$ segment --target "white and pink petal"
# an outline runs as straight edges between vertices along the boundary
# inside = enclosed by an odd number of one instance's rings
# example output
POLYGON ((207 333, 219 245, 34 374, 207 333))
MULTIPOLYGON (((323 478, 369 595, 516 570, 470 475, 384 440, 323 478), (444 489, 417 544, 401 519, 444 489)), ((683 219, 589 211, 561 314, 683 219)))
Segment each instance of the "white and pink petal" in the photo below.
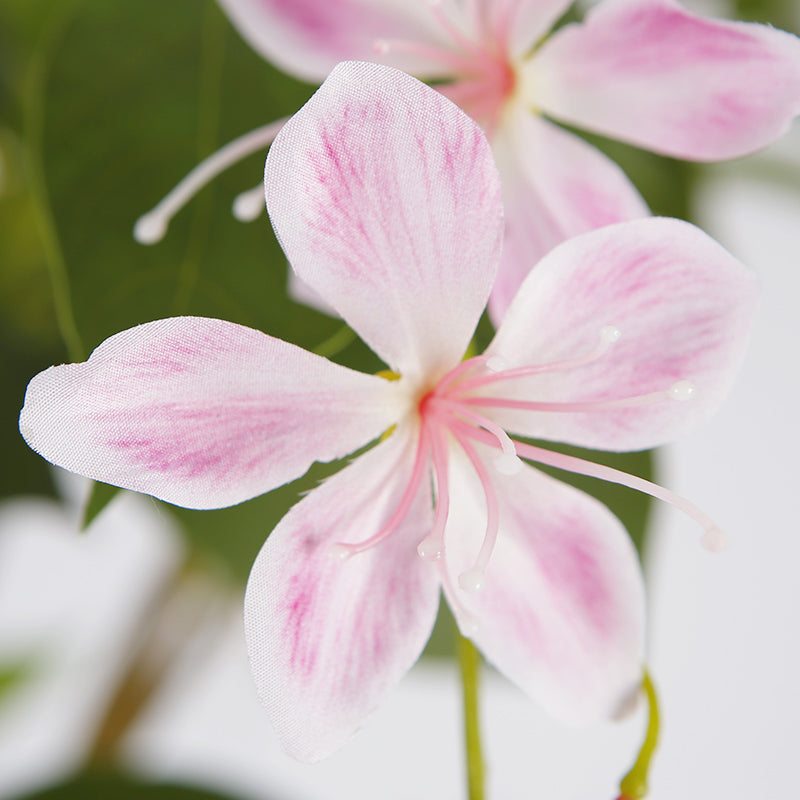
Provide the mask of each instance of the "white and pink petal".
POLYGON ((414 442, 401 430, 318 487, 288 513, 266 541, 251 571, 245 602, 245 630, 250 661, 257 688, 287 753, 304 761, 317 761, 341 747, 417 660, 431 632, 439 604, 439 579, 435 568, 418 557, 416 547, 432 525, 432 503, 429 485, 424 479, 400 527, 380 545, 343 561, 332 556, 332 545, 362 542, 378 532, 396 510, 413 470, 414 442))
POLYGON ((526 279, 487 352, 504 369, 561 364, 532 376, 499 381, 474 391, 498 402, 485 402, 485 413, 506 429, 519 435, 617 451, 644 449, 671 441, 711 415, 729 391, 744 354, 757 299, 756 277, 722 247, 696 227, 677 220, 652 218, 613 225, 572 239, 552 250, 526 279), (531 401, 557 405, 545 410, 518 407, 531 401), (604 332, 615 328, 620 334, 618 342, 603 342, 604 332), (590 404, 561 410, 558 404, 590 404))
POLYGON ((346 320, 391 368, 404 374, 433 377, 444 372, 462 357, 488 298, 500 257, 503 224, 499 179, 488 143, 476 124, 437 92, 413 78, 392 68, 366 63, 341 63, 307 104, 284 126, 271 148, 265 170, 267 205, 275 231, 296 273, 346 320))
MULTIPOLYGON (((346 60, 376 60, 380 57, 375 42, 388 39, 430 44, 438 43, 433 19, 426 5, 392 0, 263 0, 219 0, 220 4, 242 36, 256 51, 288 73, 305 80, 316 82, 322 81, 337 63, 346 60)), ((400 54, 398 66, 412 70, 430 68, 429 60, 400 54)))
POLYGON ((673 0, 605 0, 588 13, 584 23, 567 25, 548 40, 526 67, 531 99, 544 113, 562 121, 677 158, 714 161, 738 157, 768 145, 785 133, 793 118, 800 113, 800 38, 760 24, 711 20, 693 14, 673 0))
POLYGON ((446 556, 450 579, 445 586, 449 601, 471 616, 476 629, 470 636, 490 662, 556 718, 570 724, 584 724, 616 715, 640 682, 644 637, 644 586, 638 558, 624 527, 607 508, 593 498, 526 465, 514 476, 500 475, 491 465, 495 454, 479 444, 476 450, 485 461, 500 511, 498 540, 486 569, 482 589, 472 592, 457 588, 459 575, 472 567, 481 544, 486 517, 485 491, 463 454, 451 460, 451 510, 446 529, 446 556))
POLYGON ((349 370, 261 332, 231 323, 208 318, 178 317, 147 323, 114 335, 101 344, 84 363, 55 366, 39 374, 29 383, 19 427, 28 444, 50 462, 87 477, 148 494, 175 504, 195 508, 221 508, 257 496, 302 475, 314 461, 327 461, 345 456, 375 438, 398 420, 406 410, 395 383, 349 370))
POLYGON ((648 216, 649 211, 641 196, 622 170, 601 152, 580 138, 521 108, 498 133, 493 146, 502 179, 505 220, 505 234, 501 264, 488 306, 495 324, 499 324, 524 279, 542 256, 559 243, 578 234, 614 223, 648 216))

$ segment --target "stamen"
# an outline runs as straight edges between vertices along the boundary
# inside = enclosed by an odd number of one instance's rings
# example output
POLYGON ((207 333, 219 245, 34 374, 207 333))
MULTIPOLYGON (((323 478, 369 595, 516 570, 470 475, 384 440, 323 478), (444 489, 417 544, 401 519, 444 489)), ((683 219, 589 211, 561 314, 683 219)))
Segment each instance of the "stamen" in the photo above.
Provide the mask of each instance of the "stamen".
POLYGON ((518 400, 509 398, 501 398, 477 396, 459 398, 459 403, 490 408, 504 408, 546 412, 567 412, 576 413, 620 409, 645 406, 669 400, 683 402, 693 399, 696 394, 696 387, 690 381, 682 380, 675 383, 670 389, 610 400, 598 401, 555 402, 518 400))
POLYGON ((201 162, 188 173, 154 208, 139 218, 134 227, 134 236, 141 244, 153 244, 161 240, 166 233, 170 221, 179 210, 204 186, 226 169, 250 154, 269 145, 286 122, 288 117, 267 124, 235 139, 201 162))
POLYGON ((480 48, 477 47, 475 43, 466 38, 462 32, 458 29, 446 15, 442 8, 442 0, 426 0, 433 13, 437 21, 456 44, 469 53, 480 53, 480 48))
POLYGON ((428 442, 424 426, 420 431, 416 454, 409 481, 395 511, 387 522, 376 534, 362 542, 353 544, 340 542, 331 544, 329 548, 329 555, 337 560, 345 560, 351 556, 370 549, 383 541, 393 534, 406 516, 419 488, 427 464, 428 442))
POLYGON ((373 50, 380 55, 387 55, 391 53, 398 53, 418 56, 451 68, 457 73, 469 71, 475 67, 473 61, 451 50, 419 42, 395 39, 376 39, 373 43, 373 50))
POLYGON ((434 523, 430 532, 418 545, 417 550, 419 557, 426 561, 436 561, 442 558, 445 550, 444 535, 449 509, 448 461, 446 449, 441 434, 429 433, 431 452, 436 484, 436 507, 434 523))
POLYGON ((258 218, 264 211, 266 207, 265 202, 264 187, 263 183, 259 183, 258 185, 247 191, 239 194, 234 200, 232 206, 232 212, 234 217, 241 222, 249 222, 258 218))
MULTIPOLYGON (((711 518, 687 499, 659 485, 619 470, 583 459, 551 451, 529 444, 516 442, 516 450, 522 457, 563 470, 623 485, 649 495, 673 506, 697 522, 704 530, 701 542, 705 549, 711 552, 719 552, 727 547, 727 537, 711 518)), ((465 435, 483 443, 496 446, 495 437, 476 428, 466 425, 459 425, 456 436, 465 435)))
POLYGON ((483 462, 475 450, 458 432, 454 431, 456 437, 476 472, 483 488, 485 497, 487 518, 485 535, 478 555, 472 568, 462 573, 459 577, 459 585, 464 591, 473 592, 479 591, 483 585, 485 577, 485 571, 496 543, 499 530, 499 507, 495 491, 483 462))
POLYGON ((443 378, 436 387, 433 393, 436 396, 442 396, 447 392, 456 380, 466 372, 487 362, 486 356, 477 356, 472 358, 464 360, 456 367, 448 373, 443 378))
POLYGON ((441 405, 462 416, 485 429, 495 438, 503 453, 494 460, 495 467, 501 474, 508 475, 516 474, 522 469, 523 465, 517 454, 514 443, 502 427, 482 415, 472 411, 461 403, 453 402, 448 399, 436 397, 435 401, 437 405, 441 405))
POLYGON ((602 357, 621 336, 621 331, 613 325, 607 325, 602 328, 599 335, 600 341, 597 347, 585 355, 560 361, 511 369, 507 369, 505 360, 501 356, 493 355, 487 359, 487 367, 495 374, 476 378, 463 384, 459 388, 461 392, 500 381, 560 371, 565 371, 586 365, 602 357))

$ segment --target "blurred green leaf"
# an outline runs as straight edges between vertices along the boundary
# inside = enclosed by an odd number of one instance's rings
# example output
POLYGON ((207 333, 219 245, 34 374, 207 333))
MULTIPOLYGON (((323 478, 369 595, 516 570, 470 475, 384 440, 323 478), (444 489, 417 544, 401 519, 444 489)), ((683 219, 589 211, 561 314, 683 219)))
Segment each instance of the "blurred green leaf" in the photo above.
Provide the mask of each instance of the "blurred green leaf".
MULTIPOLYGON (((28 795, 17 800, 235 800, 235 796, 212 791, 173 784, 147 782, 145 779, 123 774, 86 772, 71 779, 64 783, 28 795)), ((262 800, 271 800, 268 796, 262 800)))
POLYGON ((117 487, 97 481, 93 481, 87 498, 83 508, 80 529, 85 532, 88 528, 117 495, 123 490, 117 487))
POLYGON ((35 672, 36 666, 32 660, 26 659, 0 663, 0 710, 7 699, 28 682, 35 672))

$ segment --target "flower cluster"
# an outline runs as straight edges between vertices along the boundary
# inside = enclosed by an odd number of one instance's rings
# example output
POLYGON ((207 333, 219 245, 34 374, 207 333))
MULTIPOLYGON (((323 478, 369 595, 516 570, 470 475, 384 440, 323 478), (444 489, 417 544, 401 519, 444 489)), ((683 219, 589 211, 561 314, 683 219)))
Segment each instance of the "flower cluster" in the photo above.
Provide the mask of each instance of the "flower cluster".
POLYGON ((255 330, 219 320, 182 317, 151 322, 117 334, 100 345, 86 363, 52 367, 30 382, 19 426, 30 446, 54 463, 93 478, 194 508, 219 508, 259 495, 301 475, 313 461, 335 460, 369 445, 373 446, 299 502, 269 536, 252 569, 244 607, 248 647, 258 690, 288 751, 305 760, 319 759, 339 747, 417 659, 430 633, 442 591, 461 629, 498 669, 562 720, 583 721, 614 715, 639 685, 643 643, 643 582, 637 556, 621 523, 598 501, 525 463, 545 464, 624 483, 672 501, 699 520, 710 548, 719 545, 720 532, 693 505, 641 480, 519 439, 551 440, 613 450, 648 449, 674 438, 712 414, 728 389, 743 353, 756 294, 752 275, 727 252, 690 224, 661 218, 627 222, 577 236, 551 250, 523 282, 486 353, 463 360, 501 266, 504 229, 501 183, 489 143, 478 125, 442 94, 388 66, 350 62, 337 66, 314 97, 279 131, 264 170, 267 206, 276 233, 297 275, 337 311, 385 363, 392 374, 362 375, 255 330))

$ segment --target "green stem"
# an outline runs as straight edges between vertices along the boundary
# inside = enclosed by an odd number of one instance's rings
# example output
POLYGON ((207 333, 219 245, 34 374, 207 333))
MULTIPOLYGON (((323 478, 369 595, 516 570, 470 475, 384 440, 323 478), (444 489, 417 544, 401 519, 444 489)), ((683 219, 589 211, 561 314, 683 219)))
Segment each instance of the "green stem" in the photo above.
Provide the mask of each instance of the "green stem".
POLYGON ((478 695, 481 657, 471 640, 458 635, 458 652, 463 690, 465 742, 467 763, 468 800, 484 800, 484 763, 480 737, 478 695))
POLYGON ((315 348, 313 352, 318 355, 328 358, 339 353, 348 347, 356 339, 356 334, 348 325, 344 324, 341 328, 315 348))
POLYGON ((626 800, 641 800, 646 797, 648 791, 647 776, 651 760, 658 743, 660 723, 659 711, 656 692, 648 673, 645 671, 642 683, 642 688, 645 692, 649 710, 648 726, 644 742, 633 767, 620 783, 621 795, 626 800))
POLYGON ((43 160, 44 110, 45 91, 50 57, 55 44, 61 35, 77 6, 77 1, 63 3, 53 17, 38 43, 24 77, 22 102, 23 122, 24 157, 27 179, 31 194, 34 219, 41 243, 50 280, 56 321, 69 357, 73 361, 82 361, 85 357, 85 351, 74 316, 68 274, 49 199, 43 160))

